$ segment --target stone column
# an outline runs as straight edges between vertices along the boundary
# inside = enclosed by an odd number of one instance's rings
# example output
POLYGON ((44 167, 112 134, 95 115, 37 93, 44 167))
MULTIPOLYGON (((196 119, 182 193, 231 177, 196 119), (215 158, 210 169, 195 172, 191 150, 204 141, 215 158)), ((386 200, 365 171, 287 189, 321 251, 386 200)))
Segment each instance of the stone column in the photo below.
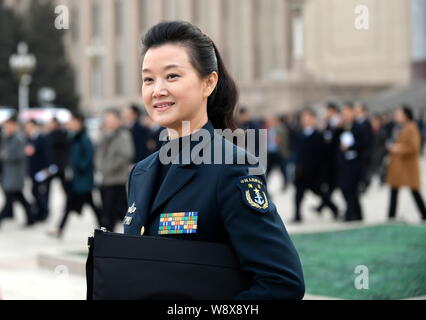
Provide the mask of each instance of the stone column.
POLYGON ((222 15, 223 10, 224 6, 224 1, 228 0, 214 0, 209 2, 210 19, 210 23, 209 34, 208 34, 215 43, 221 53, 223 51, 225 39, 224 38, 224 29, 225 27, 222 15))
POLYGON ((140 57, 141 49, 140 44, 142 35, 138 27, 139 26, 138 19, 138 0, 123 0, 124 10, 124 16, 123 37, 125 40, 125 46, 128 50, 125 51, 121 61, 125 64, 125 85, 129 86, 124 90, 128 96, 139 96, 140 94, 141 61, 140 57))
POLYGON ((240 1, 238 0, 232 0, 227 3, 227 9, 228 21, 227 28, 226 32, 227 36, 226 44, 228 57, 228 67, 231 73, 234 77, 238 83, 241 76, 241 70, 240 66, 242 54, 240 51, 241 49, 241 35, 243 31, 240 23, 241 19, 240 10, 241 12, 240 1))
POLYGON ((82 51, 80 56, 81 60, 81 65, 80 69, 81 74, 79 87, 82 97, 81 106, 84 108, 88 108, 91 104, 92 85, 91 81, 92 73, 91 59, 86 53, 86 48, 90 45, 91 35, 91 9, 92 1, 84 1, 79 8, 81 20, 80 21, 80 39, 82 46, 82 51))
POLYGON ((112 99, 116 96, 115 87, 115 67, 117 59, 120 57, 120 50, 116 47, 121 47, 116 44, 115 33, 115 17, 114 13, 115 5, 114 0, 104 0, 100 5, 102 8, 102 16, 101 20, 102 26, 101 25, 102 31, 101 40, 106 49, 106 53, 103 58, 103 62, 100 67, 103 69, 102 74, 104 76, 103 83, 103 95, 102 99, 112 99))
POLYGON ((296 72, 301 72, 304 68, 304 14, 303 9, 305 0, 290 0, 289 4, 290 6, 290 15, 291 23, 290 21, 291 29, 291 61, 292 59, 291 66, 292 71, 296 72))
POLYGON ((254 43, 253 21, 253 17, 255 13, 253 13, 253 5, 252 1, 240 0, 240 17, 239 26, 241 31, 239 39, 240 42, 239 47, 239 52, 236 53, 240 56, 239 62, 240 66, 240 83, 250 83, 254 78, 254 63, 258 63, 254 61, 254 43))
POLYGON ((272 30, 272 58, 272 67, 270 75, 272 80, 283 80, 285 77, 286 69, 287 51, 286 53, 287 28, 285 16, 287 10, 287 6, 285 1, 279 0, 273 0, 272 15, 273 13, 272 30))
POLYGON ((175 3, 176 13, 176 19, 187 21, 191 22, 192 18, 192 6, 191 0, 173 0, 176 4, 175 3))
POLYGON ((411 14, 412 36, 412 79, 426 79, 426 1, 422 0, 411 0, 411 14))
POLYGON ((148 1, 146 5, 145 6, 145 10, 147 10, 146 16, 145 16, 147 20, 147 24, 146 24, 148 29, 154 25, 162 20, 163 20, 163 1, 157 0, 155 1, 148 1))

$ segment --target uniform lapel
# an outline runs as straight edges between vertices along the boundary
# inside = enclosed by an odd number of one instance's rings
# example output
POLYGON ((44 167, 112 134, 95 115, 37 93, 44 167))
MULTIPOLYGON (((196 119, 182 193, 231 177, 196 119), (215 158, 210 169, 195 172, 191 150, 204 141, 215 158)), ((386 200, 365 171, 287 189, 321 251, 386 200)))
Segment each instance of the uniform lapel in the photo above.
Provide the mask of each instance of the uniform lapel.
POLYGON ((171 166, 161 186, 153 204, 150 211, 150 215, 154 212, 163 204, 175 194, 195 175, 196 171, 194 168, 188 167, 184 165, 171 165, 171 166))
MULTIPOLYGON (((150 212, 150 214, 154 213, 156 210, 180 190, 185 184, 189 182, 192 177, 196 174, 196 165, 189 163, 191 164, 182 164, 174 165, 172 164, 160 188, 152 206, 150 212)), ((214 135, 214 128, 210 120, 203 128, 208 130, 210 135, 210 139, 213 139, 214 135)))
POLYGON ((138 179, 138 185, 134 187, 143 192, 137 193, 141 195, 140 198, 138 196, 138 202, 136 205, 140 213, 141 211, 141 226, 146 225, 146 220, 149 214, 150 210, 149 210, 151 203, 151 198, 155 183, 158 176, 158 172, 160 163, 157 155, 149 164, 145 167, 138 168, 134 175, 135 177, 141 174, 144 175, 143 179, 138 179))

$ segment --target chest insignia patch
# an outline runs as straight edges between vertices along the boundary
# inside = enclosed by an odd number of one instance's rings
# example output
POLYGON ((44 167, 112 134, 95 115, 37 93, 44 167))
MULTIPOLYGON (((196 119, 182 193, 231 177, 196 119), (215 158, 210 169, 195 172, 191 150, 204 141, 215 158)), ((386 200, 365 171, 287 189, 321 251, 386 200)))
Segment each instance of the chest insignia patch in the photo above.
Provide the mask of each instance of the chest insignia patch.
POLYGON ((128 216, 127 215, 124 219, 123 224, 126 225, 130 225, 132 220, 132 217, 128 216))
POLYGON ((131 207, 128 208, 128 213, 133 214, 136 210, 135 203, 133 203, 131 207))
POLYGON ((255 176, 244 176, 237 179, 237 185, 241 191, 243 200, 245 204, 251 208, 256 210, 262 213, 266 213, 269 208, 269 201, 266 194, 266 189, 262 180, 255 176))
POLYGON ((197 233, 198 212, 179 212, 175 213, 162 213, 160 216, 160 220, 158 232, 159 235, 178 234, 190 234, 197 233))

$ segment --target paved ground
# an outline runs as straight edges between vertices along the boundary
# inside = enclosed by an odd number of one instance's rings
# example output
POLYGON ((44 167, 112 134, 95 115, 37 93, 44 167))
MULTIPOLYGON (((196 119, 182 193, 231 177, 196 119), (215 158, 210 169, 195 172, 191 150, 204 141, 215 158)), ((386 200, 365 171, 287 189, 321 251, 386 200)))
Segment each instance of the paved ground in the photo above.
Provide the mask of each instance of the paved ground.
MULTIPOLYGON (((74 215, 70 217, 64 238, 60 240, 52 239, 46 236, 47 231, 52 229, 59 222, 64 201, 59 185, 54 182, 51 198, 51 218, 43 225, 37 225, 30 229, 23 229, 24 215, 18 205, 14 221, 4 221, 0 227, 0 299, 85 299, 85 292, 86 288, 84 276, 74 274, 66 267, 60 263, 52 265, 48 268, 40 268, 38 261, 41 255, 60 257, 74 252, 87 250, 87 238, 92 232, 95 225, 95 219, 90 209, 84 209, 82 216, 74 215)), ((293 206, 294 190, 291 186, 286 192, 280 191, 281 179, 278 173, 274 171, 269 182, 269 191, 281 214, 289 232, 292 233, 337 230, 347 228, 386 223, 386 216, 388 205, 388 189, 379 187, 376 180, 361 201, 364 209, 365 221, 361 223, 346 223, 333 221, 331 213, 325 210, 321 217, 310 210, 319 201, 313 194, 307 194, 303 206, 304 223, 299 225, 293 225, 289 222, 293 214, 293 206)), ((403 190, 400 194, 397 221, 413 224, 420 223, 419 215, 408 190, 403 190)), ((340 208, 345 209, 341 194, 337 192, 332 196, 340 208)), ((426 161, 422 159, 423 185, 423 190, 426 190, 426 161)), ((3 194, 0 194, 0 206, 4 201, 3 194)), ((305 298, 312 299, 320 298, 307 295, 305 298)))

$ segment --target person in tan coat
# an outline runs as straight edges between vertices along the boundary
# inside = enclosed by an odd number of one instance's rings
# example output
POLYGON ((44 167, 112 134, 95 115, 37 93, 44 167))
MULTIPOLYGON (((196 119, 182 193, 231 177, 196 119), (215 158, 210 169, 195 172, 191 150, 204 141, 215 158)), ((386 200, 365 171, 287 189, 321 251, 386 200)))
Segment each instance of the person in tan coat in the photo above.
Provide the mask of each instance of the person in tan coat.
POLYGON ((387 176, 387 183, 391 189, 391 193, 389 211, 389 219, 395 218, 396 212, 398 191, 400 187, 409 187, 423 220, 426 220, 426 208, 420 192, 420 153, 421 141, 419 129, 413 119, 413 112, 408 106, 403 106, 395 112, 395 121, 398 125, 398 130, 396 133, 395 142, 389 146, 390 160, 387 176))

